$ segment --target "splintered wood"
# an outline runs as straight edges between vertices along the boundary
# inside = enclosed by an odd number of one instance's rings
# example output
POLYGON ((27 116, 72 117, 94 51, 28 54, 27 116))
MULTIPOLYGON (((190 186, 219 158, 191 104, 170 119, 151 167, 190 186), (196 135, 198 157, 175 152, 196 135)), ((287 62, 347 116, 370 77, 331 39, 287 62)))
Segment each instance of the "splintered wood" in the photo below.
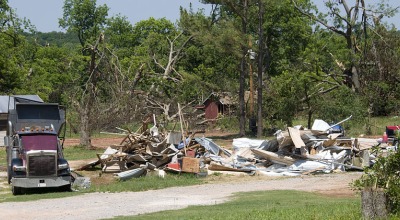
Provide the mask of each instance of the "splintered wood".
POLYGON ((204 147, 195 141, 194 136, 197 133, 204 133, 204 131, 200 131, 194 132, 183 138, 184 133, 180 132, 169 132, 165 134, 159 131, 155 132, 154 126, 150 129, 143 130, 144 125, 137 131, 144 131, 141 133, 135 133, 129 132, 119 144, 113 145, 107 148, 103 154, 97 154, 98 161, 87 164, 77 169, 78 170, 83 170, 100 164, 102 168, 102 172, 113 172, 113 173, 145 167, 147 169, 164 169, 168 163, 174 160, 182 164, 180 172, 199 173, 199 158, 194 158, 207 151, 204 147))

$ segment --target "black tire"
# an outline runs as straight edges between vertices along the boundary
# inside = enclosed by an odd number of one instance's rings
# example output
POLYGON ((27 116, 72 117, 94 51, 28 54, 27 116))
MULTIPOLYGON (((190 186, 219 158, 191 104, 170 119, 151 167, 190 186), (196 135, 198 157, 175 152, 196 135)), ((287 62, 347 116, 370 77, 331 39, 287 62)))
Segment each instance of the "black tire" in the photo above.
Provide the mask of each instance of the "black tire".
POLYGON ((71 192, 72 191, 71 184, 67 184, 69 185, 65 185, 60 187, 61 191, 66 192, 71 192))
POLYGON ((12 186, 12 193, 14 196, 22 194, 22 189, 20 187, 12 186))

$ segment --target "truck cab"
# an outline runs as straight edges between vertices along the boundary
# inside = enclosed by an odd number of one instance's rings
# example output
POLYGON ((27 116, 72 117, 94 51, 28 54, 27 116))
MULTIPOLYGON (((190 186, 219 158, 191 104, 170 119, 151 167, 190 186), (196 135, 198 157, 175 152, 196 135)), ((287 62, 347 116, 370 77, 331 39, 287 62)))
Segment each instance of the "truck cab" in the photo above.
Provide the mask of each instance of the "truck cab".
POLYGON ((69 165, 63 154, 63 133, 65 133, 65 110, 57 104, 51 103, 21 102, 15 101, 13 108, 9 109, 7 132, 4 142, 6 147, 7 157, 7 172, 8 180, 12 187, 12 191, 14 195, 21 194, 23 189, 28 188, 57 187, 61 187, 70 191, 71 183, 71 177, 69 165))

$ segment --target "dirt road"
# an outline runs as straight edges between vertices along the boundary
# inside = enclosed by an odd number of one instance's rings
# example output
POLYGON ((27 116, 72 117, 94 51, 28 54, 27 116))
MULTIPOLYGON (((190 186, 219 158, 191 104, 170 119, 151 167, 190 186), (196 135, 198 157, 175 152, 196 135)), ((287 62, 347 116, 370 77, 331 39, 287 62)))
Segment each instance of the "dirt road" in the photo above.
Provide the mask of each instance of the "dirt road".
POLYGON ((116 216, 125 216, 134 215, 165 210, 182 209, 190 205, 213 205, 229 200, 235 192, 242 192, 266 190, 298 190, 322 193, 337 196, 351 196, 355 194, 349 187, 349 183, 361 176, 361 173, 348 172, 348 173, 331 174, 285 178, 271 179, 267 178, 259 180, 240 181, 225 183, 219 183, 182 187, 175 187, 166 189, 141 192, 109 193, 93 193, 72 197, 56 199, 46 199, 37 201, 0 203, 0 219, 22 219, 26 220, 35 219, 63 219, 84 220, 91 219, 110 218, 116 216))

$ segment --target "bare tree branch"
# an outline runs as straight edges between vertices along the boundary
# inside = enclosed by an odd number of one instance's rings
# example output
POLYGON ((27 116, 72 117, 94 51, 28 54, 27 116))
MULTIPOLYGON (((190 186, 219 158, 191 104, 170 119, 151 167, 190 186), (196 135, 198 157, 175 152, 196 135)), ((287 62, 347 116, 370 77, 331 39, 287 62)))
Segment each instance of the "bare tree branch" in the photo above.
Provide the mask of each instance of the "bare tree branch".
POLYGON ((333 26, 329 25, 325 22, 314 15, 303 11, 297 4, 295 1, 296 0, 292 0, 292 2, 297 10, 302 14, 316 21, 327 28, 328 29, 334 32, 343 36, 347 37, 347 34, 344 32, 340 30, 333 26))
POLYGON ((312 97, 322 95, 330 92, 338 88, 339 86, 340 85, 336 85, 332 87, 327 89, 322 88, 319 90, 313 93, 308 95, 300 100, 300 102, 304 102, 312 97))

